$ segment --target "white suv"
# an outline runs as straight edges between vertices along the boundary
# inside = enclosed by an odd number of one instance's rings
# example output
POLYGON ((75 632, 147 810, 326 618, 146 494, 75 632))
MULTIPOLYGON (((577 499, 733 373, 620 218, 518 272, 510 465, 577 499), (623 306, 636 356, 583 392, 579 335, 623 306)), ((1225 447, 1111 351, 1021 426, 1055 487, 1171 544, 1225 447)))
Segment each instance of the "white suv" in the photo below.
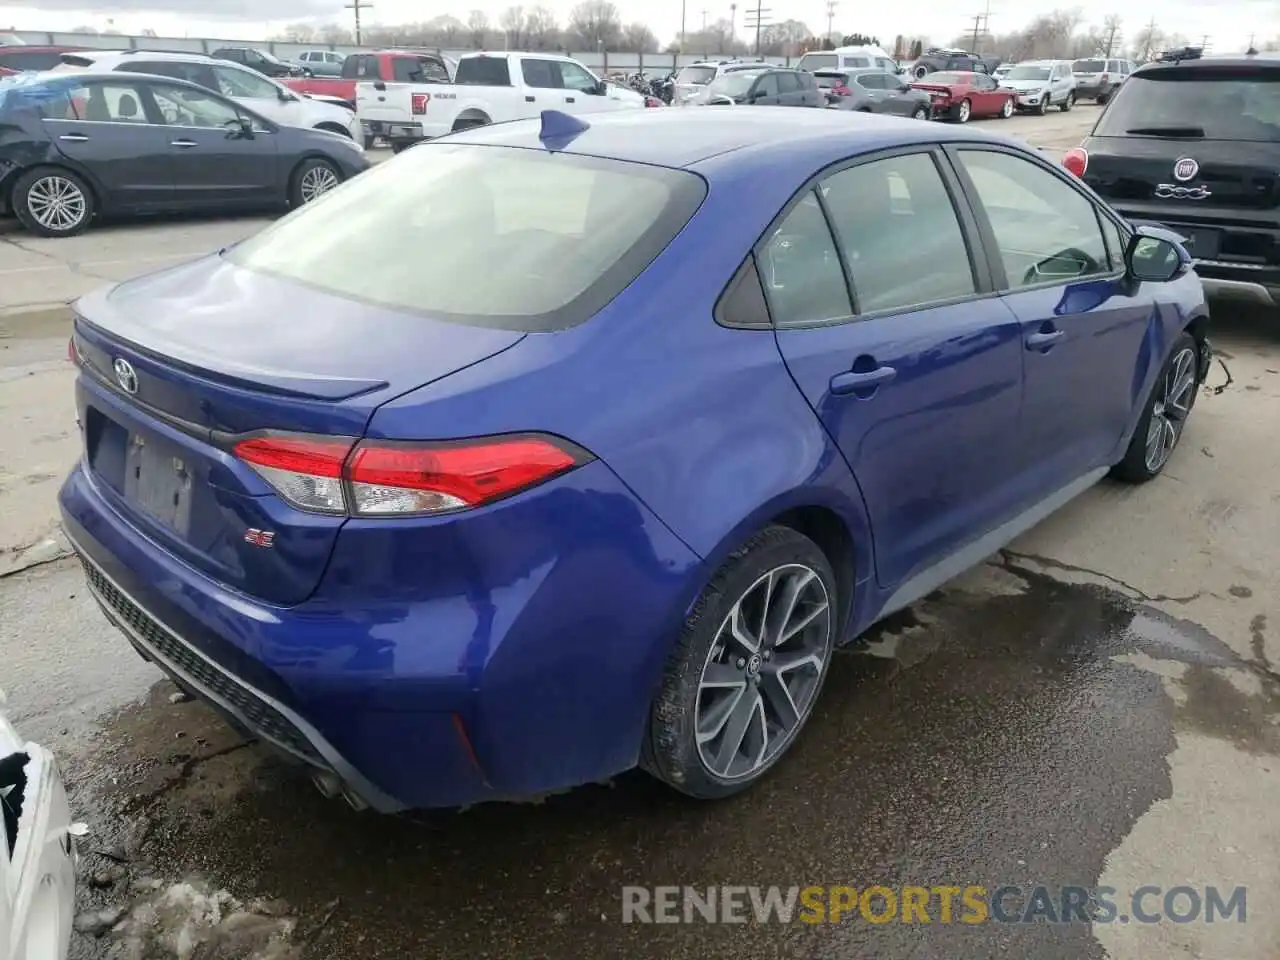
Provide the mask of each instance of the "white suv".
POLYGON ((762 60, 751 60, 729 59, 714 61, 701 61, 682 67, 675 76, 672 105, 679 106, 708 103, 707 89, 711 82, 726 73, 747 69, 760 69, 774 65, 762 60))
POLYGON ((238 102, 280 125, 324 130, 349 137, 363 146, 360 124, 352 110, 335 102, 301 95, 251 69, 229 61, 219 60, 204 55, 132 50, 128 51, 82 51, 62 54, 60 64, 50 72, 59 73, 87 70, 127 72, 171 77, 195 83, 238 102))
POLYGON ((1077 97, 1076 80, 1072 70, 1072 61, 1060 60, 1021 61, 999 80, 1001 87, 1014 89, 1018 93, 1016 105, 1019 110, 1044 114, 1055 105, 1063 112, 1070 111, 1077 97))

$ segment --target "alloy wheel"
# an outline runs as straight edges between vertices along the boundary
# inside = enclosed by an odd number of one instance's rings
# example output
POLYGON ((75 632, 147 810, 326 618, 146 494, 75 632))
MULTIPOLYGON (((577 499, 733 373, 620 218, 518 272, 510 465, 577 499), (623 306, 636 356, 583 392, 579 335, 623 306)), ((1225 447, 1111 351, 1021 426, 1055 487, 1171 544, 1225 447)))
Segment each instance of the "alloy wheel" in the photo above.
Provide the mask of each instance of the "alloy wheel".
POLYGON ((299 189, 303 202, 308 203, 338 186, 339 180, 335 172, 327 166, 315 166, 305 172, 300 182, 299 189))
POLYGON ((970 119, 971 113, 971 106, 967 100, 960 103, 958 111, 958 121, 961 123, 965 123, 970 119))
POLYGON ((1145 450, 1145 464, 1149 472, 1158 472, 1168 460, 1181 435, 1190 411, 1196 379, 1196 359, 1194 350, 1187 346, 1174 357, 1154 397, 1145 450))
POLYGON ((83 222, 88 208, 87 200, 81 188, 72 180, 59 176, 47 176, 34 182, 27 192, 26 203, 31 216, 41 226, 52 232, 63 233, 73 230, 83 222))
POLYGON ((710 773, 724 781, 746 779, 764 768, 784 749, 803 724, 819 690, 829 651, 833 619, 828 593, 822 578, 808 566, 796 563, 779 566, 757 579, 734 604, 719 628, 702 669, 695 708, 694 726, 699 759, 710 773))
POLYGON ((919 107, 912 114, 913 119, 920 120, 927 120, 929 117, 929 111, 923 107, 919 107))
POLYGON ((1012 98, 1006 98, 1001 109, 1001 116, 1006 119, 1012 116, 1014 109, 1012 98))

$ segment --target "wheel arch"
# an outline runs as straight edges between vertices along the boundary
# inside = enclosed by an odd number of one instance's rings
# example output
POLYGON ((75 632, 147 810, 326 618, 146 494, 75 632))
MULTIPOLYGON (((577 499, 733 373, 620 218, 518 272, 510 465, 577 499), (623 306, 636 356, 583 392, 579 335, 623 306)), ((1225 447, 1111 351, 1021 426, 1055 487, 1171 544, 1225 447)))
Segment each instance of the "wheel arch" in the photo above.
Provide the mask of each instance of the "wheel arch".
POLYGON ((349 129, 336 121, 326 120, 318 123, 314 125, 313 129, 342 135, 351 140, 351 134, 349 129))
POLYGON ((1196 342, 1200 358, 1198 374, 1201 384, 1206 379, 1211 358, 1208 349, 1208 342, 1209 315, 1206 309, 1193 315, 1184 327, 1184 331, 1190 334, 1196 342))
POLYGON ((51 169, 69 172, 85 183, 89 190, 96 214, 100 214, 107 208, 103 201, 106 195, 101 186, 90 173, 73 165, 54 160, 38 162, 22 168, 15 169, 3 182, 3 207, 12 213, 14 209, 13 203, 17 185, 25 174, 37 169, 51 169))
POLYGON ((456 114, 450 127, 451 132, 456 131, 458 124, 462 122, 474 121, 478 121, 484 124, 491 124, 493 121, 491 116, 484 108, 477 106, 468 106, 456 114))

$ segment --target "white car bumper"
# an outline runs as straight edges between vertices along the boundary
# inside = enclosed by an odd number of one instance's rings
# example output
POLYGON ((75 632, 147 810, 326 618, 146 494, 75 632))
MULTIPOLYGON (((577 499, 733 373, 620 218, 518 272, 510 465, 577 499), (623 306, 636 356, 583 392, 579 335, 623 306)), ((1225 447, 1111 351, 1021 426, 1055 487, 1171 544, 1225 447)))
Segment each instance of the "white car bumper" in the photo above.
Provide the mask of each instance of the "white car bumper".
POLYGON ((1036 91, 1034 92, 1020 92, 1017 97, 1017 106, 1022 107, 1032 107, 1039 106, 1043 100, 1048 99, 1050 95, 1048 91, 1036 91))
POLYGON ((67 956, 74 915, 76 847, 75 838, 84 828, 72 824, 67 797, 53 756, 39 745, 23 742, 0 710, 0 763, 8 757, 7 770, 18 769, 14 758, 25 754, 28 759, 21 769, 26 781, 0 788, 12 808, 21 790, 21 808, 14 836, 0 838, 0 956, 20 958, 35 957, 61 960, 67 956), (12 858, 9 852, 10 841, 14 844, 12 858))

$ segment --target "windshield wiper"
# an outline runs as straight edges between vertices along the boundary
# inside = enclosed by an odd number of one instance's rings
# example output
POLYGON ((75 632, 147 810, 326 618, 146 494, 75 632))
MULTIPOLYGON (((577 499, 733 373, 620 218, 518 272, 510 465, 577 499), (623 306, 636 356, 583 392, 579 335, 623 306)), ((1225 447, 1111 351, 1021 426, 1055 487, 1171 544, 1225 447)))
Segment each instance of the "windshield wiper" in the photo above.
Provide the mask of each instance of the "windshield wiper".
POLYGON ((1204 138, 1205 132, 1203 128, 1192 126, 1151 126, 1126 129, 1125 133, 1133 135, 1142 135, 1162 137, 1187 138, 1204 138))

